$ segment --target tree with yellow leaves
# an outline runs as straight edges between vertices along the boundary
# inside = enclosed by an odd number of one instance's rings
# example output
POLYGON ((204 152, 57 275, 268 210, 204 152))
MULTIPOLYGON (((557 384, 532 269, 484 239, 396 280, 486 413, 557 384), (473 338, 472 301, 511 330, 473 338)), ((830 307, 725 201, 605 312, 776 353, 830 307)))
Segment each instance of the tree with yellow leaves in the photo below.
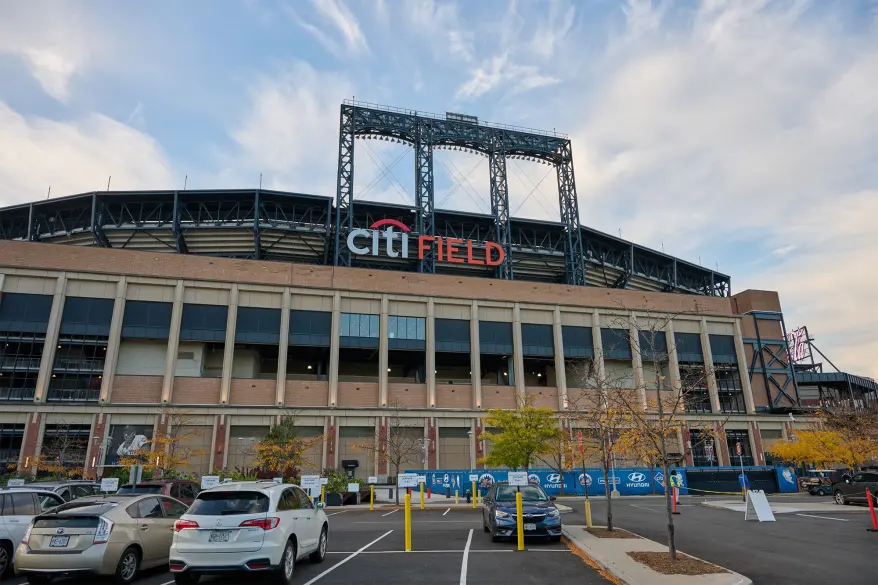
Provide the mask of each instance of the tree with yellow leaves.
POLYGON ((52 476, 56 479, 67 479, 75 477, 81 477, 85 466, 85 454, 88 447, 88 439, 73 430, 72 425, 64 421, 52 425, 51 434, 47 431, 43 438, 39 451, 39 456, 31 460, 30 465, 38 471, 52 476))
POLYGON ((552 409, 533 406, 532 400, 523 400, 515 410, 501 409, 490 409, 484 421, 484 426, 496 430, 483 432, 479 438, 492 441, 491 450, 480 461, 490 466, 504 466, 516 470, 521 469, 528 471, 538 457, 554 451, 562 440, 564 433, 559 427, 555 413, 552 409))
POLYGON ((262 471, 269 471, 277 476, 286 477, 293 477, 298 475, 301 468, 308 464, 307 453, 315 445, 323 441, 323 435, 310 436, 306 437, 302 435, 301 428, 296 425, 296 411, 290 411, 282 415, 278 423, 272 426, 264 438, 254 446, 257 465, 262 471))
POLYGON ((826 403, 816 414, 817 421, 806 428, 796 430, 794 436, 789 440, 782 440, 775 443, 772 449, 772 455, 784 461, 821 467, 840 465, 853 469, 859 469, 867 462, 878 459, 878 414, 873 410, 845 404, 826 403))
POLYGON ((160 410, 158 426, 149 447, 145 446, 135 453, 119 458, 119 465, 125 467, 137 465, 150 472, 153 476, 168 479, 187 476, 183 469, 188 468, 192 459, 203 456, 207 451, 191 447, 192 443, 203 437, 204 433, 200 426, 196 425, 194 417, 186 411, 170 407, 166 407, 160 410))

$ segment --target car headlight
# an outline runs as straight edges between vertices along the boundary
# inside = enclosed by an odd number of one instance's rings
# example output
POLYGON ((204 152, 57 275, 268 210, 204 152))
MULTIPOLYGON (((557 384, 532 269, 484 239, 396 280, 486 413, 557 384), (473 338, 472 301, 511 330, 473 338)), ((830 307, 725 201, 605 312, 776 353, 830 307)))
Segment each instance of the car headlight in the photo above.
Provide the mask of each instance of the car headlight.
POLYGON ((496 510, 495 514, 497 518, 505 518, 510 517, 508 513, 498 509, 499 510, 496 510))
POLYGON ((556 508, 551 508, 548 513, 549 518, 550 517, 556 517, 560 516, 560 511, 556 508))

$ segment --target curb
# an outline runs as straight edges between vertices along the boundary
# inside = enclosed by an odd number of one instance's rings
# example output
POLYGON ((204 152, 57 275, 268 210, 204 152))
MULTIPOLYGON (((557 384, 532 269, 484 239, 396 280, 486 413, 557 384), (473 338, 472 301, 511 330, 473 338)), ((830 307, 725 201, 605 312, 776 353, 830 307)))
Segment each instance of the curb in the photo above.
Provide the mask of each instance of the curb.
MULTIPOLYGON (((610 561, 581 545, 580 539, 570 531, 568 527, 562 526, 562 533, 569 545, 576 548, 579 552, 601 570, 612 576, 614 580, 623 585, 651 585, 659 580, 673 582, 682 585, 700 583, 704 583, 707 577, 712 577, 712 575, 667 575, 656 572, 644 565, 632 559, 627 563, 638 572, 646 572, 651 575, 647 580, 639 579, 625 571, 621 564, 610 561)), ((711 562, 679 550, 677 551, 695 559, 724 569, 732 581, 726 585, 753 585, 752 580, 741 574, 711 562)), ((646 541, 663 546, 632 531, 624 529, 646 541)))

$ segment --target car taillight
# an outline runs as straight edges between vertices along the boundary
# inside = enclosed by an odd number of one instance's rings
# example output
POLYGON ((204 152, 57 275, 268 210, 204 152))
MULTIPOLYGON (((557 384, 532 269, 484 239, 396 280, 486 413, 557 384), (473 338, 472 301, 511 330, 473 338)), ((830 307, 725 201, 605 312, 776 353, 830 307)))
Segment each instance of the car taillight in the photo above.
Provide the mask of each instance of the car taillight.
POLYGON ((28 544, 29 540, 34 524, 32 521, 28 526, 28 527, 22 539, 21 543, 24 544, 28 544))
POLYGON ((105 518, 101 517, 93 539, 93 544, 99 544, 108 542, 114 525, 113 522, 105 518))
POLYGON ((196 529, 200 527, 197 522, 190 520, 176 520, 174 526, 174 531, 179 532, 185 529, 196 529))
POLYGON ((258 527, 264 530, 270 530, 277 527, 279 524, 279 518, 275 517, 266 517, 266 518, 246 520, 240 524, 240 527, 258 527))

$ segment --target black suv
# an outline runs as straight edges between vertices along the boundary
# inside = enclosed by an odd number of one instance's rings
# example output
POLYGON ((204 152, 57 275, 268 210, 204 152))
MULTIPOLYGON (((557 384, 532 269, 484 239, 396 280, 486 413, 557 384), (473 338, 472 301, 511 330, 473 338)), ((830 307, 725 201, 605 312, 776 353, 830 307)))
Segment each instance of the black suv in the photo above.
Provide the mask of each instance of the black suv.
POLYGON ((560 512, 554 502, 555 496, 548 496, 539 485, 533 484, 519 487, 511 486, 507 483, 494 483, 483 500, 483 527, 485 532, 490 532, 495 542, 507 537, 515 537, 517 533, 516 510, 516 493, 520 489, 523 501, 524 533, 526 537, 535 536, 547 537, 554 541, 560 541, 562 534, 562 526, 560 512))

